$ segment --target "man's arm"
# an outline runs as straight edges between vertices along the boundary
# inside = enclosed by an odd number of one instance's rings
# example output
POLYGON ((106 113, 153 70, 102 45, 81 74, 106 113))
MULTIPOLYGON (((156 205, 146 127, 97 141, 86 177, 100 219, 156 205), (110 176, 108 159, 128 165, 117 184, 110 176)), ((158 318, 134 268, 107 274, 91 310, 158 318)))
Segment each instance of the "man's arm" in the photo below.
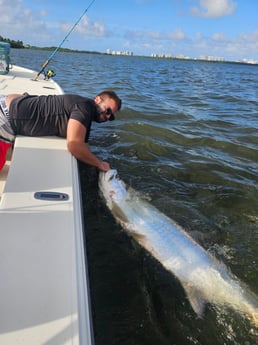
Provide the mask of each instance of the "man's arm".
POLYGON ((67 147, 69 152, 73 155, 79 160, 83 162, 96 167, 102 171, 109 171, 110 167, 109 163, 102 161, 95 156, 90 150, 87 143, 84 142, 86 134, 87 129, 78 121, 74 119, 69 119, 68 123, 67 132, 67 147))

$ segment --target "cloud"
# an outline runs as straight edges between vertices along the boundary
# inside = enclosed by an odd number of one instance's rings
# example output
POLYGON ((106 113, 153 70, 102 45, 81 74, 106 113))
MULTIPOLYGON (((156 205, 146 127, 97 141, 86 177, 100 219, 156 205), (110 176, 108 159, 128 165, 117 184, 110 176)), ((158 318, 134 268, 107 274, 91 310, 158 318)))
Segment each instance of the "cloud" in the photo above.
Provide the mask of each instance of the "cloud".
POLYGON ((234 38, 230 38, 222 32, 216 32, 209 36, 204 36, 201 32, 196 32, 192 40, 188 42, 187 47, 193 51, 196 57, 201 55, 219 57, 223 58, 227 60, 236 60, 246 58, 251 58, 255 59, 257 55, 258 47, 258 30, 254 30, 254 31, 247 33, 242 32, 234 38))
POLYGON ((128 31, 126 35, 127 39, 126 44, 129 50, 135 51, 135 49, 141 53, 142 49, 144 48, 146 54, 153 52, 176 55, 183 55, 192 57, 207 56, 211 56, 221 58, 228 60, 235 60, 251 57, 255 58, 258 48, 258 30, 253 31, 248 33, 244 32, 234 37, 230 37, 222 32, 215 32, 210 35, 205 35, 200 32, 196 32, 189 38, 181 28, 177 28, 170 32, 148 31, 128 31))
POLYGON ((212 40, 216 42, 225 43, 227 43, 229 41, 225 34, 224 33, 220 33, 220 32, 218 33, 214 33, 211 37, 212 40))
POLYGON ((190 10, 191 14, 195 16, 205 17, 209 18, 213 18, 225 16, 229 15, 233 13, 237 5, 234 1, 230 0, 200 0, 200 8, 196 7, 192 7, 190 10))
POLYGON ((151 39, 157 40, 161 40, 162 38, 162 34, 158 32, 154 31, 151 31, 147 33, 147 37, 151 39))
MULTIPOLYGON (((13 24, 13 18, 18 18, 19 15, 20 17, 23 13, 21 6, 22 1, 20 0, 9 0, 11 1, 5 0, 0 0, 1 16, 1 26, 9 25, 13 24)), ((1 27, 1 31, 3 31, 3 27, 1 27)))
POLYGON ((137 30, 129 30, 125 32, 124 37, 127 39, 139 39, 143 38, 144 34, 143 31, 137 30))
MULTIPOLYGON (((17 40, 22 40, 24 44, 47 46, 55 45, 70 31, 74 24, 73 22, 65 22, 51 21, 49 15, 48 11, 43 8, 37 10, 33 10, 26 6, 23 0, 0 0, 1 16, 1 37, 17 40)), ((102 23, 97 21, 95 22, 90 21, 86 14, 74 29, 77 33, 79 35, 84 38, 95 37, 109 37, 111 34, 102 23)))
POLYGON ((172 31, 172 32, 168 34, 168 38, 170 39, 179 41, 186 40, 188 39, 186 35, 182 29, 178 28, 177 28, 172 31))
POLYGON ((1 16, 1 35, 5 38, 9 38, 17 40, 22 40, 26 44, 29 40, 33 41, 33 39, 38 42, 42 39, 48 39, 52 36, 46 32, 46 25, 43 19, 47 12, 43 10, 37 12, 33 11, 25 6, 24 5, 22 0, 0 0, 1 16))
MULTIPOLYGON (((79 24, 75 27, 75 31, 80 34, 84 36, 101 37, 106 37, 110 35, 111 34, 106 28, 103 23, 99 22, 91 22, 87 16, 85 15, 81 20, 79 24)), ((74 24, 70 23, 65 23, 61 24, 61 29, 64 33, 68 33, 72 28, 74 24)))
POLYGON ((125 33, 124 37, 127 39, 136 39, 138 40, 143 39, 158 40, 163 41, 170 40, 179 41, 188 40, 188 38, 182 29, 178 28, 177 28, 172 31, 173 32, 169 32, 147 31, 139 31, 141 30, 136 31, 130 30, 125 33))

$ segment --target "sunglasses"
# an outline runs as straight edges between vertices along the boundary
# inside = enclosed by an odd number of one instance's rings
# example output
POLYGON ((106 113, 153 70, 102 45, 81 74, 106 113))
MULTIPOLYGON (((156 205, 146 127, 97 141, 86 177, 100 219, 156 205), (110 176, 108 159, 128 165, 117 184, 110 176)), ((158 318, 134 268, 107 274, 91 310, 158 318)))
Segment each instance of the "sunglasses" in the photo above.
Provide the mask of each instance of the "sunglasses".
POLYGON ((110 121, 116 120, 115 119, 115 117, 113 113, 112 112, 111 108, 107 108, 103 113, 106 115, 110 115, 109 120, 110 121))

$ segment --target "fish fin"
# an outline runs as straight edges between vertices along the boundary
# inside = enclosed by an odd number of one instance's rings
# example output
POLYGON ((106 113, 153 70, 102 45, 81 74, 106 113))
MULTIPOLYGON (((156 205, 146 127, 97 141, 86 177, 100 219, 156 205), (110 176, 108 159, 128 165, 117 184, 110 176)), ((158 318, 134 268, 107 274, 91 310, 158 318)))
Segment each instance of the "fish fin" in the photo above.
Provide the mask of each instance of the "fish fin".
MULTIPOLYGON (((124 226, 127 224, 129 224, 129 221, 126 215, 119 206, 115 203, 113 203, 112 210, 112 212, 116 219, 124 226)), ((141 234, 136 231, 135 231, 129 227, 129 228, 127 227, 130 235, 138 242, 139 242, 142 246, 146 240, 146 236, 141 234)))
POLYGON ((127 223, 129 222, 128 219, 125 214, 121 209, 116 203, 113 203, 112 208, 112 212, 115 217, 120 221, 123 223, 127 223))
POLYGON ((183 286, 189 301, 193 309, 197 315, 201 318, 202 318, 204 312, 206 300, 201 296, 200 292, 193 287, 188 284, 183 284, 183 286))
POLYGON ((139 233, 135 231, 130 230, 130 235, 138 242, 143 245, 143 244, 146 240, 146 236, 139 233))

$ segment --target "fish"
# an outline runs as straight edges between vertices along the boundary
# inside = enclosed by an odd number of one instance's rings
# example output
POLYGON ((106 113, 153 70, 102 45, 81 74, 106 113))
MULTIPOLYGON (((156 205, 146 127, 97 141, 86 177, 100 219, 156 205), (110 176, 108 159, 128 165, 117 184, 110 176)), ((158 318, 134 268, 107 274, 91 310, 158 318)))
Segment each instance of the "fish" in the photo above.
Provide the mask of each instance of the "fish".
POLYGON ((256 295, 249 290, 247 286, 238 280, 227 267, 224 263, 219 260, 209 253, 188 234, 186 230, 160 211, 139 195, 139 193, 131 187, 127 186, 124 181, 120 178, 116 169, 110 169, 108 172, 99 172, 99 189, 108 208, 116 220, 129 235, 131 236, 157 260, 162 264, 165 269, 171 273, 179 280, 194 311, 199 317, 203 318, 205 307, 207 303, 222 307, 228 307, 249 319, 254 326, 258 328, 258 299, 256 295))

